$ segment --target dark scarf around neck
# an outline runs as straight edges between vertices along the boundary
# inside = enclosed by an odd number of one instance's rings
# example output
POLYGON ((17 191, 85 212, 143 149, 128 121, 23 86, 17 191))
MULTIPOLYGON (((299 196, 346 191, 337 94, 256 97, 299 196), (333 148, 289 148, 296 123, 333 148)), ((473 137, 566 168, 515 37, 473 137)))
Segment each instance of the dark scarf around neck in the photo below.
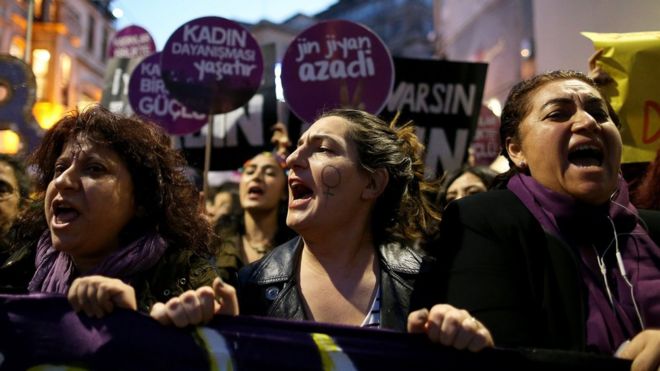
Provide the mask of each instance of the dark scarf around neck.
MULTIPOLYGON (((82 276, 95 275, 101 275, 120 279, 128 283, 137 274, 147 270, 155 265, 165 252, 167 244, 157 232, 151 232, 145 234, 127 245, 121 247, 107 257, 95 267, 82 276)), ((36 271, 28 286, 29 292, 48 292, 66 294, 73 280, 79 276, 71 256, 65 252, 54 249, 51 238, 50 231, 46 230, 42 235, 38 243, 35 261, 36 271)))

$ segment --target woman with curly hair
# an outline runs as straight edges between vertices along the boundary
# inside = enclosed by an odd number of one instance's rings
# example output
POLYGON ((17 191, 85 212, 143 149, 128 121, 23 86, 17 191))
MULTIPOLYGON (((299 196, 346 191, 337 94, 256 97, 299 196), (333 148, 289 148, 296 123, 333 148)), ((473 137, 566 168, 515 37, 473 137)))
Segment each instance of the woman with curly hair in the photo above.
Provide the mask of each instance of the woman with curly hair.
POLYGON ((210 226, 198 209, 197 193, 183 174, 184 160, 170 145, 168 136, 156 125, 133 118, 119 116, 95 105, 81 112, 74 112, 64 117, 46 133, 41 144, 32 155, 29 162, 36 175, 37 198, 21 220, 13 253, 4 266, 0 279, 13 282, 2 282, 2 286, 13 286, 14 291, 44 292, 66 294, 74 308, 98 317, 105 315, 117 306, 149 312, 154 303, 178 298, 182 293, 181 306, 185 306, 185 296, 194 296, 198 300, 213 300, 214 292, 209 288, 200 289, 206 294, 192 295, 192 290, 213 283, 216 274, 205 258, 209 253, 210 226))

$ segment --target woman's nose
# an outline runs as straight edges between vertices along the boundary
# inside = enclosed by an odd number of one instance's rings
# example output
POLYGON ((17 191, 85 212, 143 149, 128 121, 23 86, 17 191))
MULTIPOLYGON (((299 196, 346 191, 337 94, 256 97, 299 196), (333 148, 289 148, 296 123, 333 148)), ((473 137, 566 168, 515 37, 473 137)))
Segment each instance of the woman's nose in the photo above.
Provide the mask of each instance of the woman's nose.
POLYGON ((582 110, 578 110, 577 117, 573 126, 573 131, 587 130, 592 131, 596 130, 600 127, 597 121, 591 114, 586 111, 582 110))
POLYGON ((301 162, 301 151, 302 147, 298 147, 297 149, 286 158, 286 164, 287 168, 291 169, 295 166, 300 166, 301 162))
POLYGON ((77 189, 79 182, 79 178, 75 169, 73 165, 68 166, 63 172, 56 176, 54 180, 56 188, 63 190, 64 189, 77 189))

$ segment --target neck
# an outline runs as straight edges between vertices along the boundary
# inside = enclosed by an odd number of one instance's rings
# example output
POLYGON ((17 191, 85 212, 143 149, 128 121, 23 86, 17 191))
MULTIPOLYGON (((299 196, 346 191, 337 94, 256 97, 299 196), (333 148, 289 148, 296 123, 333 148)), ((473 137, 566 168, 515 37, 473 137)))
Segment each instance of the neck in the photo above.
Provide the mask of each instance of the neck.
POLYGON ((249 243, 262 246, 271 244, 272 243, 278 228, 277 219, 277 209, 273 209, 265 212, 250 211, 246 210, 244 214, 245 236, 249 243))
POLYGON ((326 231, 317 238, 311 237, 303 233, 304 248, 302 258, 304 263, 317 268, 327 271, 336 269, 343 270, 353 267, 357 269, 363 268, 373 262, 375 254, 374 243, 370 232, 366 225, 354 224, 353 226, 347 225, 340 230, 334 231, 326 231))

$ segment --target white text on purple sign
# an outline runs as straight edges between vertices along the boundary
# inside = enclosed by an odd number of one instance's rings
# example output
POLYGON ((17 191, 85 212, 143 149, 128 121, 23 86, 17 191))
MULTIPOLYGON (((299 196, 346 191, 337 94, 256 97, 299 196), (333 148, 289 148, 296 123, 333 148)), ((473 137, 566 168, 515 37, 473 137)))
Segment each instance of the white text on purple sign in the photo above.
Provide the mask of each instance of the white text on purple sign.
POLYGON ((327 35, 323 50, 319 41, 308 41, 303 38, 299 39, 297 45, 298 55, 294 61, 299 62, 306 60, 308 56, 312 58, 321 56, 325 59, 300 63, 298 71, 298 75, 301 81, 324 81, 333 79, 357 78, 375 76, 375 68, 371 53, 372 44, 370 38, 365 36, 355 37, 344 37, 338 40, 335 35, 327 35))
POLYGON ((185 25, 183 32, 183 42, 173 42, 171 46, 172 55, 203 57, 203 59, 193 62, 199 81, 204 80, 207 74, 214 76, 215 80, 221 80, 226 76, 232 76, 249 77, 257 67, 255 63, 257 55, 255 50, 246 47, 248 33, 244 30, 228 29, 220 27, 193 25, 185 25))
POLYGON ((158 63, 147 63, 143 62, 140 66, 140 93, 145 95, 141 97, 138 103, 138 108, 141 113, 147 115, 155 115, 161 117, 168 116, 172 117, 175 121, 181 118, 199 120, 204 120, 207 115, 190 110, 175 99, 171 98, 161 77, 160 67, 158 63), (145 94, 153 94, 151 96, 145 94))

